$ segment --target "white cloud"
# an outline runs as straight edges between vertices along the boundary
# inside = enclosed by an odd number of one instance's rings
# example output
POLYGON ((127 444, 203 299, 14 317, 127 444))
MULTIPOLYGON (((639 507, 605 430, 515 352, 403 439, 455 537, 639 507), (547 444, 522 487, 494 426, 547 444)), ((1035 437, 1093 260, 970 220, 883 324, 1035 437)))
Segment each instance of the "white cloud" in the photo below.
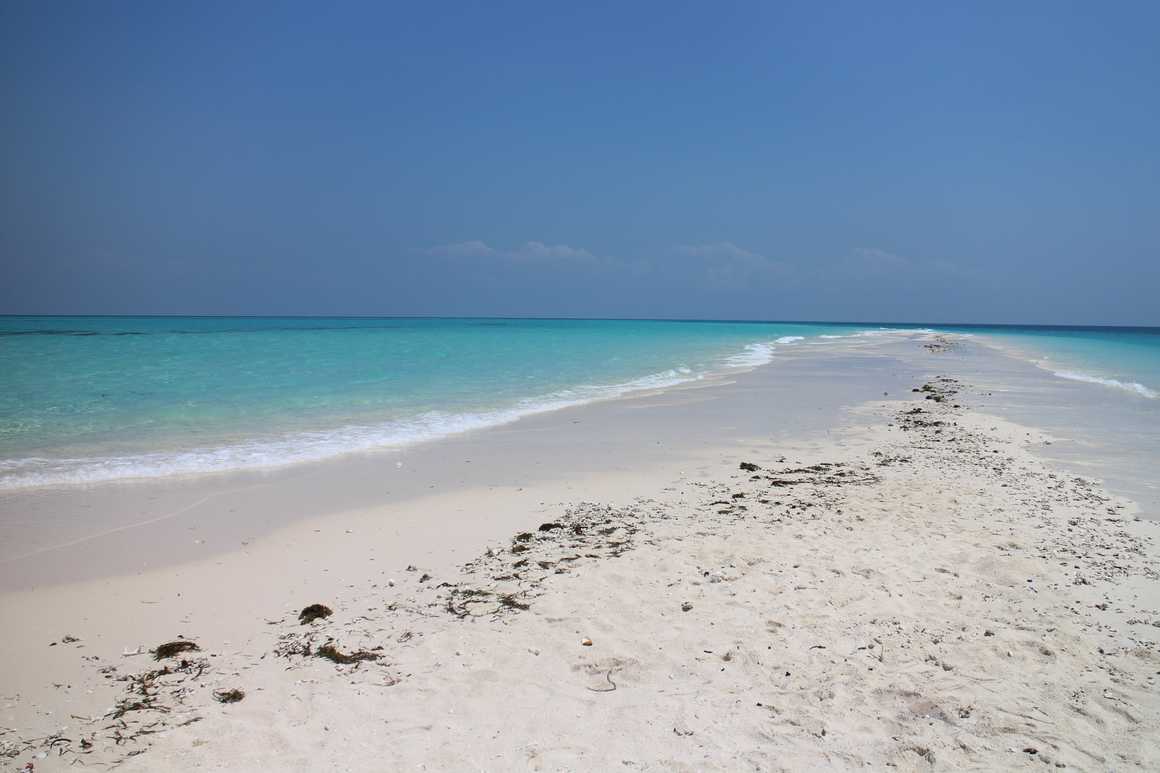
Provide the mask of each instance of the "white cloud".
POLYGON ((837 268, 844 272, 862 276, 895 274, 901 272, 907 272, 912 275, 924 275, 932 277, 949 277, 966 278, 971 276, 971 272, 955 262, 944 259, 915 259, 898 255, 882 249, 870 247, 860 247, 852 250, 849 255, 837 263, 837 268))
POLYGON ((692 245, 678 245, 677 250, 680 254, 696 257, 739 260, 746 261, 764 261, 768 259, 758 254, 742 248, 731 242, 718 242, 692 245))
POLYGON ((675 247, 677 254, 704 261, 710 279, 719 284, 726 285, 743 283, 751 281, 758 277, 784 273, 787 269, 786 264, 738 246, 730 241, 685 245, 675 247))
POLYGON ((580 248, 575 248, 565 244, 551 245, 536 241, 529 241, 518 248, 509 252, 509 256, 514 258, 533 259, 594 260, 595 256, 590 251, 580 248))
POLYGON ((420 251, 426 255, 462 258, 501 258, 520 261, 545 261, 590 262, 600 260, 595 255, 586 249, 574 247, 564 244, 549 244, 538 241, 528 241, 514 248, 494 248, 479 239, 434 246, 420 251))
POLYGON ((859 247, 852 250, 850 257, 845 261, 848 268, 858 268, 874 272, 886 272, 905 269, 912 265, 910 260, 878 248, 864 247, 859 247))
POLYGON ((477 240, 468 241, 439 245, 423 250, 424 254, 452 257, 493 257, 499 253, 482 241, 477 240))

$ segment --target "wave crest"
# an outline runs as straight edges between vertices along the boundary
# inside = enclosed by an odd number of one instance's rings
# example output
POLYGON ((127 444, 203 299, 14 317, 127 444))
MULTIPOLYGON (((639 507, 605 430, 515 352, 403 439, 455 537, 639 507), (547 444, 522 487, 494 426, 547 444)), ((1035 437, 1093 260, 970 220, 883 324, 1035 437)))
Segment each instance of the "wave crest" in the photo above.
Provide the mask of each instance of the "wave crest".
POLYGON ((475 430, 512 423, 524 417, 650 390, 661 389, 704 378, 704 374, 682 366, 621 383, 606 385, 581 385, 539 398, 522 400, 512 408, 460 413, 431 411, 406 419, 366 425, 350 425, 331 430, 299 432, 290 435, 222 446, 97 458, 42 458, 0 459, 0 491, 67 485, 87 485, 122 480, 274 469, 310 462, 317 462, 348 454, 396 449, 475 430))
POLYGON ((1128 391, 1147 398, 1154 399, 1160 398, 1160 393, 1137 382, 1128 382, 1086 374, 1082 372, 1064 370, 1062 371, 1051 371, 1057 376, 1066 379, 1102 385, 1128 391))
POLYGON ((726 359, 725 364, 729 367, 737 368, 746 367, 756 367, 767 364, 772 361, 774 349, 773 345, 769 343, 754 343, 746 346, 743 351, 726 359))

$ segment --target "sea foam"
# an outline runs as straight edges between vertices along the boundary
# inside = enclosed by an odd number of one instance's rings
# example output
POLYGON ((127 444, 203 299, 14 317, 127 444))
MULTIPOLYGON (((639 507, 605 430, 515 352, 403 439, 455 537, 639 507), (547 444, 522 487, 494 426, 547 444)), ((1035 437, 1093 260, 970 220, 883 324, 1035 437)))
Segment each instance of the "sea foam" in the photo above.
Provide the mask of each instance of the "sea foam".
POLYGON ((1061 371, 1052 371, 1054 375, 1066 379, 1102 385, 1134 393, 1140 396, 1152 399, 1160 398, 1160 393, 1137 382, 1126 382, 1115 379, 1105 378, 1081 372, 1063 370, 1061 371))
POLYGON ((512 407, 486 411, 456 413, 429 411, 413 417, 365 425, 350 425, 333 429, 292 433, 283 437, 262 439, 214 447, 92 458, 56 458, 32 457, 0 460, 0 491, 64 485, 86 485, 122 480, 274 469, 304 463, 322 461, 349 454, 397 449, 480 429, 513 423, 525 417, 645 391, 662 389, 704 378, 706 374, 682 366, 628 381, 609 385, 580 385, 537 398, 522 400, 512 407))
POLYGON ((746 346, 743 351, 726 359, 726 365, 733 368, 750 367, 756 367, 770 363, 773 358, 774 346, 769 343, 754 343, 746 346))

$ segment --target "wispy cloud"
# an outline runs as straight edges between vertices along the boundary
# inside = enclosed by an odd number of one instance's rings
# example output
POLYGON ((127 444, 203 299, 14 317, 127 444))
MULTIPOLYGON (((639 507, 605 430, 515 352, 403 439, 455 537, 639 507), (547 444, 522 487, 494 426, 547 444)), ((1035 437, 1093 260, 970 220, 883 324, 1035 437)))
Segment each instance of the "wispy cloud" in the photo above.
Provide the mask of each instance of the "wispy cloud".
POLYGON ((585 249, 563 244, 549 244, 539 241, 528 241, 514 248, 495 248, 480 240, 471 240, 434 246, 420 251, 426 255, 462 258, 501 258, 520 261, 557 261, 590 262, 599 260, 596 255, 585 249))
POLYGON ((850 254, 836 264, 841 271, 859 275, 886 275, 907 272, 936 276, 940 275, 964 278, 970 276, 971 272, 962 266, 945 259, 918 259, 898 255, 883 249, 872 247, 859 247, 852 250, 850 254))
POLYGON ((421 250, 425 254, 434 256, 457 257, 494 257, 498 252, 481 240, 471 240, 440 245, 421 250))
POLYGON ((846 268, 857 268, 877 273, 891 272, 909 268, 914 264, 911 260, 879 248, 867 247, 859 247, 854 249, 844 262, 846 268))
POLYGON ((783 274, 789 270, 785 263, 739 246, 729 241, 722 242, 676 245, 675 252, 679 255, 696 259, 703 264, 704 269, 711 280, 719 284, 735 284, 783 274))
POLYGON ((678 245, 676 249, 678 253, 689 256, 710 259, 740 260, 754 262, 768 260, 757 253, 742 248, 731 242, 721 242, 697 244, 678 245))
POLYGON ((563 244, 550 245, 537 241, 528 241, 516 249, 509 252, 509 256, 518 259, 551 259, 580 260, 584 261, 597 259, 595 255, 583 248, 578 248, 563 244))

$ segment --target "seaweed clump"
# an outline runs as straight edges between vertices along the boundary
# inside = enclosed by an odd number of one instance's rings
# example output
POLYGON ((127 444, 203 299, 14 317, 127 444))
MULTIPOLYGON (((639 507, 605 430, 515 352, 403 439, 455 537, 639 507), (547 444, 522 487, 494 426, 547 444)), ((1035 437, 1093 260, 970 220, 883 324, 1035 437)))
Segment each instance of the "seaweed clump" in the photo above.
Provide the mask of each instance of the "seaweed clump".
POLYGON ((213 696, 216 701, 226 704, 239 702, 245 698, 245 692, 237 688, 221 689, 213 691, 213 696))
POLYGON ((322 604, 315 603, 304 608, 299 615, 299 622, 303 625, 311 623, 319 619, 323 619, 332 615, 333 611, 328 607, 322 604))
POLYGON ((366 661, 374 661, 380 658, 379 654, 362 650, 351 653, 344 653, 339 650, 330 642, 319 647, 316 652, 316 656, 327 659, 337 664, 351 664, 366 661))
POLYGON ((160 645, 152 651, 155 660, 159 661, 166 658, 171 658, 183 653, 193 651, 200 651, 199 647, 195 642, 186 640, 177 640, 169 642, 160 645))

